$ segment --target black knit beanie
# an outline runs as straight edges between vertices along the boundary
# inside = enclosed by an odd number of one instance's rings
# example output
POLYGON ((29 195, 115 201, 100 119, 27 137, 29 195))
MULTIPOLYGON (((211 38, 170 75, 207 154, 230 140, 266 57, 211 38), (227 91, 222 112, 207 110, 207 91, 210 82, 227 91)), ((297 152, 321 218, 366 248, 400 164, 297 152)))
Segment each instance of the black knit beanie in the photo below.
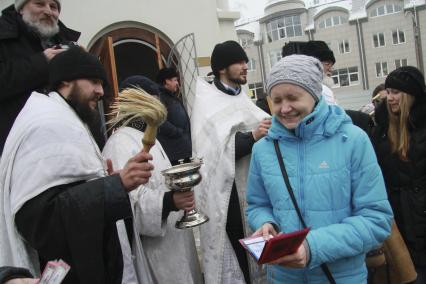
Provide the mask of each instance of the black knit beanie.
POLYGON ((291 55, 298 54, 307 55, 303 53, 307 44, 307 42, 291 41, 287 43, 282 47, 282 54, 281 52, 282 57, 285 57, 291 55))
POLYGON ((399 90, 413 96, 417 98, 424 98, 426 90, 424 77, 420 71, 416 67, 410 66, 404 66, 398 68, 390 73, 387 77, 385 81, 385 87, 399 90))
POLYGON ((104 85, 107 83, 106 74, 104 69, 101 63, 97 57, 87 52, 80 47, 74 46, 67 50, 56 55, 49 63, 48 71, 49 73, 49 86, 50 90, 56 90, 62 81, 72 81, 78 79, 97 79, 102 80, 104 85))
POLYGON ((314 57, 316 58, 322 62, 327 61, 331 61, 334 65, 336 61, 333 52, 324 41, 308 41, 304 49, 303 54, 314 57))
POLYGON ((334 65, 336 61, 333 52, 324 41, 308 41, 306 42, 289 42, 283 46, 282 51, 282 57, 284 57, 295 54, 299 54, 303 55, 310 56, 317 58, 321 62, 327 61, 331 61, 334 65))
POLYGON ((120 85, 120 91, 121 91, 127 88, 133 88, 137 87, 141 88, 147 92, 149 94, 153 96, 159 96, 159 88, 157 84, 150 79, 144 76, 138 75, 134 75, 136 76, 131 76, 125 79, 120 85))
POLYGON ((213 72, 216 77, 219 77, 219 71, 235 63, 242 61, 249 62, 248 58, 244 50, 240 45, 240 44, 235 41, 227 41, 217 44, 214 48, 211 57, 211 67, 213 72))
POLYGON ((179 77, 179 75, 177 72, 175 68, 162 68, 158 73, 156 77, 156 82, 161 85, 164 85, 166 79, 170 79, 176 77, 180 78, 179 77))

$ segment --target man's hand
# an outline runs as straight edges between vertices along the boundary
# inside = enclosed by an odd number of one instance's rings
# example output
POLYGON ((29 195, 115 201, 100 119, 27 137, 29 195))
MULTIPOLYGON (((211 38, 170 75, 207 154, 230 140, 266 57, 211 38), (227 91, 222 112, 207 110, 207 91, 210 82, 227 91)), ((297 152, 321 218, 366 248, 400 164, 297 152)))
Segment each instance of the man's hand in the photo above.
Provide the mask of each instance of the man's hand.
POLYGON ((46 57, 48 62, 55 56, 60 53, 66 50, 67 49, 58 49, 52 48, 48 48, 43 51, 43 52, 45 56, 46 57))
POLYGON ((132 158, 128 160, 128 161, 124 168, 118 172, 122 181, 123 185, 127 192, 129 192, 135 189, 142 184, 146 184, 151 176, 151 172, 155 167, 150 163, 148 161, 153 159, 150 153, 140 152, 132 158))
POLYGON ((271 126, 272 122, 270 118, 266 118, 268 119, 263 119, 255 130, 252 131, 253 138, 257 141, 268 134, 268 130, 271 126))
POLYGON ((10 280, 6 282, 4 283, 6 284, 34 284, 38 283, 39 279, 25 278, 17 278, 15 279, 10 280))
POLYGON ((306 241, 304 241, 304 242, 298 249, 294 254, 288 255, 269 263, 270 264, 276 264, 280 265, 284 267, 293 268, 301 268, 306 267, 307 264, 309 260, 309 249, 306 241))
POLYGON ((195 208, 195 203, 194 192, 192 191, 183 192, 175 191, 173 194, 173 200, 176 207, 177 208, 181 210, 189 211, 195 208))
POLYGON ((254 234, 253 232, 252 237, 257 237, 264 236, 262 237, 266 240, 268 240, 270 239, 270 235, 275 236, 277 235, 277 233, 275 229, 271 223, 264 223, 254 234))

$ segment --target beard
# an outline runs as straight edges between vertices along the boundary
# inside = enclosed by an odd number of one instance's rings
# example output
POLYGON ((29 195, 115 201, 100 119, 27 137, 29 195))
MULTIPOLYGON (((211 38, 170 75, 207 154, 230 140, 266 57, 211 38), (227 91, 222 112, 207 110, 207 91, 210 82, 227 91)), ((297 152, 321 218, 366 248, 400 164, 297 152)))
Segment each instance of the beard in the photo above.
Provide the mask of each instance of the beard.
POLYGON ((231 73, 227 68, 226 71, 225 75, 230 82, 240 85, 243 85, 247 83, 247 79, 245 78, 239 77, 242 75, 240 74, 236 75, 231 73))
POLYGON ((47 39, 55 35, 59 32, 58 20, 52 17, 51 19, 53 23, 51 25, 43 23, 38 19, 30 13, 22 13, 22 18, 25 24, 33 31, 38 34, 41 38, 46 39, 47 39))
POLYGON ((87 124, 90 128, 95 125, 98 125, 100 121, 100 114, 96 109, 92 109, 89 104, 89 100, 84 100, 81 94, 82 94, 83 90, 78 86, 74 85, 71 90, 67 100, 70 105, 75 111, 82 121, 87 124))

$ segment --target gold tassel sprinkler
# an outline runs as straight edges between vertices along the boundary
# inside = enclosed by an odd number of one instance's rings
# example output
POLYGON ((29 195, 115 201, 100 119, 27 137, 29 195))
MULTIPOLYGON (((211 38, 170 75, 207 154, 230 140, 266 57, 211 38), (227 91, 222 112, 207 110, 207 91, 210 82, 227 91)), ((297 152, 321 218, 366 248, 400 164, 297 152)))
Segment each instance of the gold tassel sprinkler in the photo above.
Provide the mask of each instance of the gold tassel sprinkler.
POLYGON ((109 123, 113 127, 119 124, 122 126, 126 126, 132 121, 136 119, 141 119, 146 123, 146 127, 142 141, 144 152, 148 153, 155 142, 158 127, 165 121, 167 115, 167 111, 163 104, 155 97, 149 94, 141 88, 136 87, 124 89, 119 95, 117 101, 114 102, 111 107, 112 111, 111 113, 114 117, 109 123))

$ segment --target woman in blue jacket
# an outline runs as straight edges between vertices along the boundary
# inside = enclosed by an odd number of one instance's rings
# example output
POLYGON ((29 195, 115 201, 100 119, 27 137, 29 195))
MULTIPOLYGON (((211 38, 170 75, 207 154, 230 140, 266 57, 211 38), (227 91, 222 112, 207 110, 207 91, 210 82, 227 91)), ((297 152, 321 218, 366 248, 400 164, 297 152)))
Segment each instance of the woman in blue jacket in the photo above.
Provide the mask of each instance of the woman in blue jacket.
POLYGON ((368 137, 361 129, 353 125, 350 119, 340 107, 328 105, 321 96, 322 66, 317 59, 301 55, 293 55, 284 58, 273 67, 267 82, 267 90, 272 100, 273 120, 268 135, 254 145, 247 186, 248 220, 252 229, 256 231, 255 235, 263 235, 266 239, 269 234, 275 235, 279 232, 293 232, 303 228, 283 179, 273 141, 277 140, 295 197, 305 223, 311 229, 305 241, 294 254, 281 258, 267 266, 268 283, 324 283, 331 282, 320 265, 325 263, 336 283, 367 283, 367 272, 364 261, 366 253, 380 245, 390 235, 392 212, 387 197, 383 179, 375 154, 368 137))

